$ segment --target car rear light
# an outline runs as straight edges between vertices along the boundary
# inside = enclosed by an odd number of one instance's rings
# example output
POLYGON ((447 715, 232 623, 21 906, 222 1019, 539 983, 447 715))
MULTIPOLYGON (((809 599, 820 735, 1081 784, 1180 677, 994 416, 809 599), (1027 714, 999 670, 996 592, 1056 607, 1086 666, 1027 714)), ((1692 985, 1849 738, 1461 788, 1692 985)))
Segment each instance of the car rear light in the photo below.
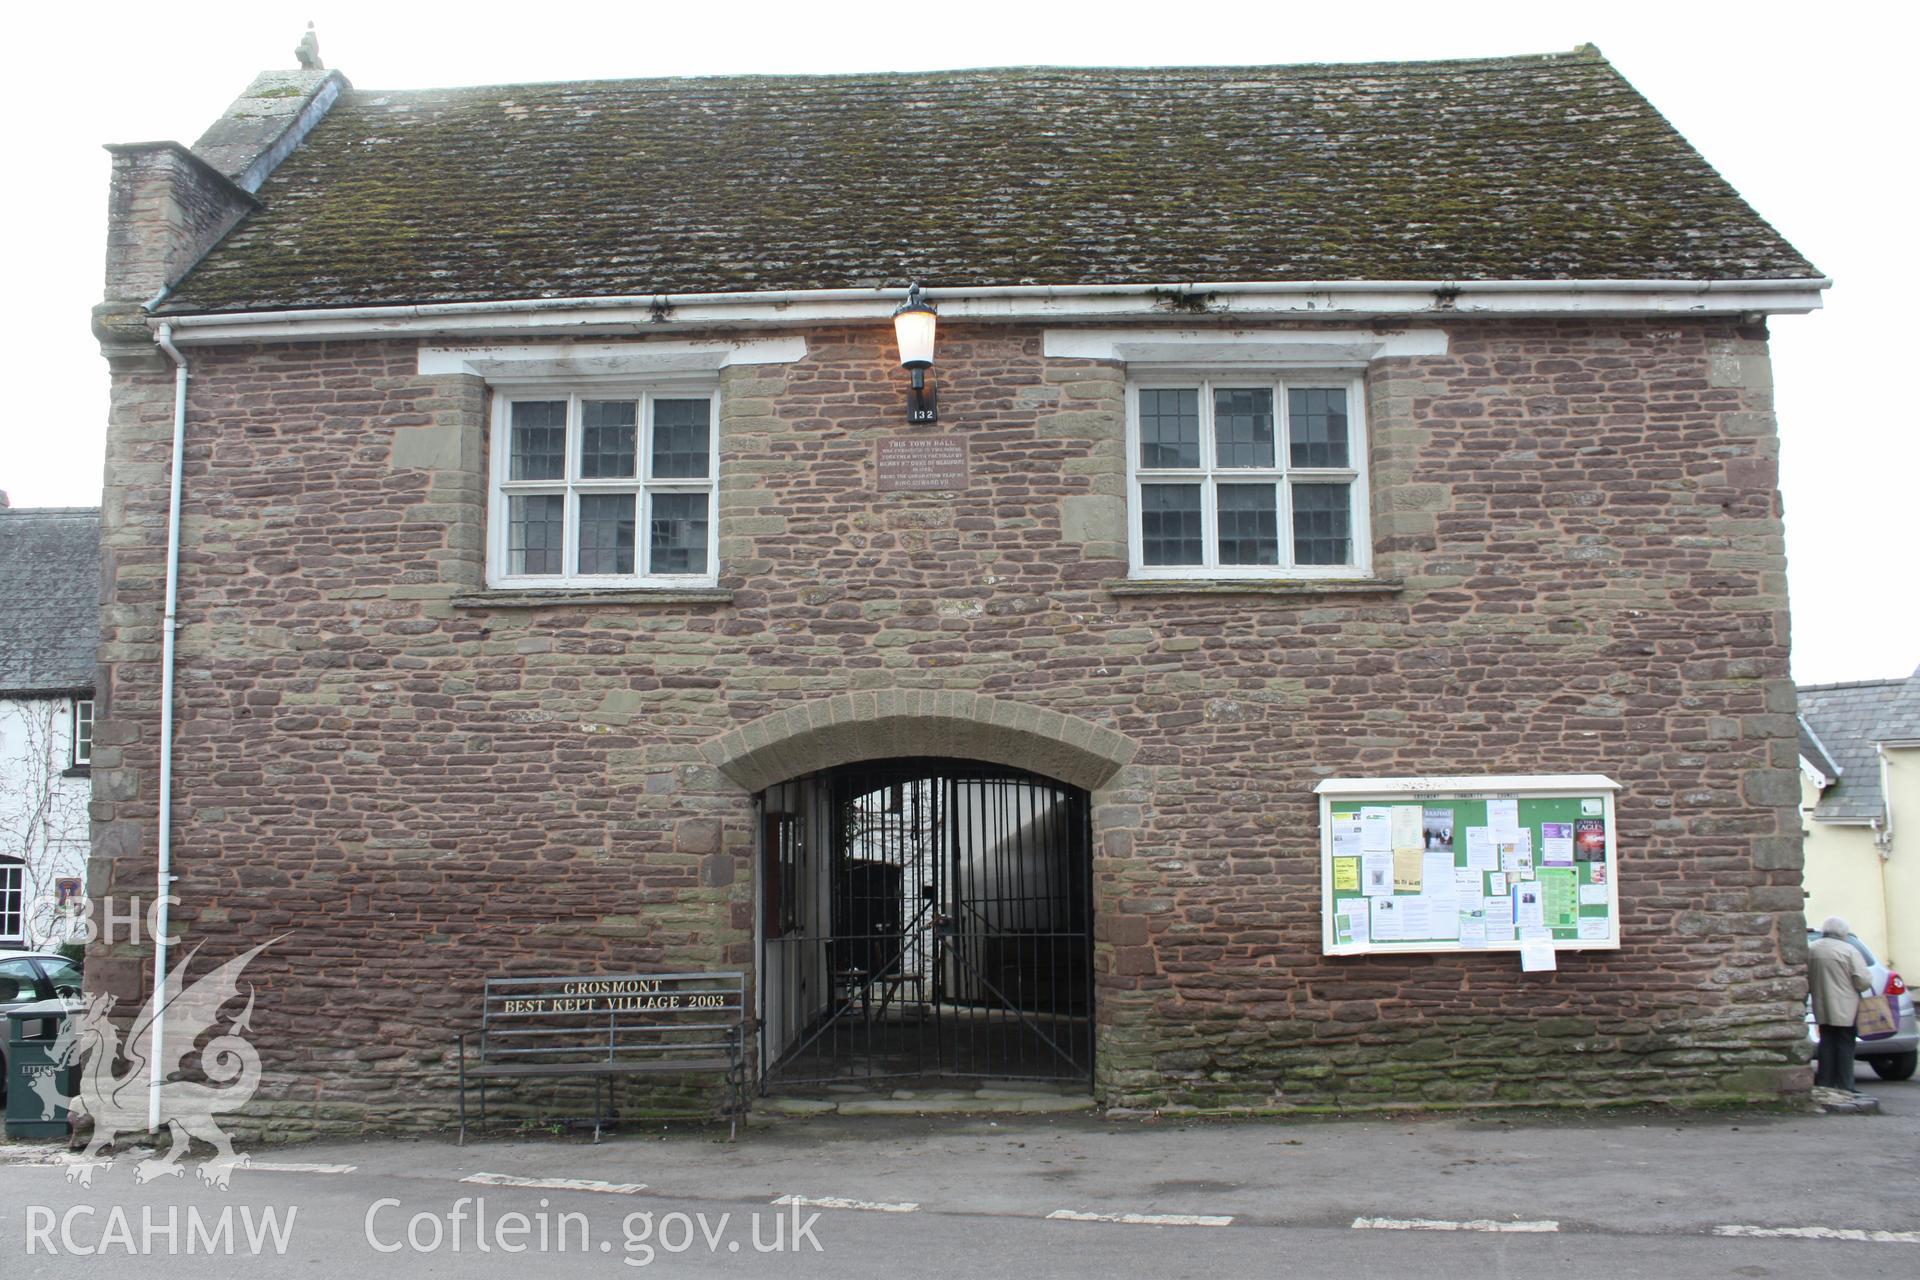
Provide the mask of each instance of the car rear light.
POLYGON ((1884 994, 1888 996, 1899 996, 1905 994, 1907 989, 1899 973, 1891 971, 1885 987, 1884 994))

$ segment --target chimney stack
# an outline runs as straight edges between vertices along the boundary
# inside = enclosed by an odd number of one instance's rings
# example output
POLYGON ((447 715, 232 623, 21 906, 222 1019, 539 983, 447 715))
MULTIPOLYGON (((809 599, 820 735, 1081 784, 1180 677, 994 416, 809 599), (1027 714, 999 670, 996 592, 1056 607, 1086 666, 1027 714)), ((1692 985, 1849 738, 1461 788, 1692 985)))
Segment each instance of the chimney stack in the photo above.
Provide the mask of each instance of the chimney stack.
POLYGON ((107 146, 113 157, 104 299, 94 310, 94 330, 110 363, 130 359, 144 365, 158 359, 146 322, 148 313, 259 201, 254 193, 325 115, 348 83, 342 74, 318 67, 317 41, 310 29, 298 55, 307 70, 262 72, 190 149, 173 140, 107 146))

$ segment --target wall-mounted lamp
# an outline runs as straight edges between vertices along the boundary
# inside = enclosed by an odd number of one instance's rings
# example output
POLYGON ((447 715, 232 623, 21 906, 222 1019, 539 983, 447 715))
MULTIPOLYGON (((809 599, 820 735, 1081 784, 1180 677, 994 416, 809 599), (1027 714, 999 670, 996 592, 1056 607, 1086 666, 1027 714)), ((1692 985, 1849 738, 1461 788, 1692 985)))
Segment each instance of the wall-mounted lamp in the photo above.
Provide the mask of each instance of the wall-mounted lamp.
POLYGON ((901 366, 911 371, 911 387, 907 419, 911 423, 937 422, 937 393, 925 385, 925 371, 933 366, 937 318, 936 308, 922 300, 920 285, 916 282, 910 288, 908 299, 893 314, 901 366))

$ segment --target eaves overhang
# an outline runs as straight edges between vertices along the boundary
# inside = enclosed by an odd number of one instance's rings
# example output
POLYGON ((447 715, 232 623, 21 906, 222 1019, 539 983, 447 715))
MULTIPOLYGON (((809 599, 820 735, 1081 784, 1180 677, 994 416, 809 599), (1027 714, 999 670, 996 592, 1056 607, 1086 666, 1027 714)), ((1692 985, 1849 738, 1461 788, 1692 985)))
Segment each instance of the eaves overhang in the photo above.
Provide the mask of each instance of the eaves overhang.
MULTIPOLYGON (((1830 278, 1758 280, 1618 280, 1191 282, 1139 285, 1026 285, 924 290, 944 319, 994 322, 1168 320, 1380 320, 1392 318, 1750 316, 1805 313, 1819 308, 1830 278)), ((288 310, 160 313, 152 322, 171 325, 175 342, 195 345, 416 336, 618 334, 678 328, 762 327, 886 321, 906 294, 905 288, 880 288, 474 301, 288 310)))

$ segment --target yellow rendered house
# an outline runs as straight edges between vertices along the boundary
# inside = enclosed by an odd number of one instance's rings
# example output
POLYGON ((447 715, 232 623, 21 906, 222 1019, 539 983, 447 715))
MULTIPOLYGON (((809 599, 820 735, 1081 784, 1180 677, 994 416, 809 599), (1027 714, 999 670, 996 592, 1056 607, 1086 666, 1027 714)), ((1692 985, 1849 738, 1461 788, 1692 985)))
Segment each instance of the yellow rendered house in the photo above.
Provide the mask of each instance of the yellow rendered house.
POLYGON ((1815 923, 1833 914, 1845 917, 1863 942, 1886 964, 1899 971, 1920 971, 1920 672, 1906 678, 1800 687, 1801 820, 1805 838, 1804 880, 1807 920, 1815 923))

